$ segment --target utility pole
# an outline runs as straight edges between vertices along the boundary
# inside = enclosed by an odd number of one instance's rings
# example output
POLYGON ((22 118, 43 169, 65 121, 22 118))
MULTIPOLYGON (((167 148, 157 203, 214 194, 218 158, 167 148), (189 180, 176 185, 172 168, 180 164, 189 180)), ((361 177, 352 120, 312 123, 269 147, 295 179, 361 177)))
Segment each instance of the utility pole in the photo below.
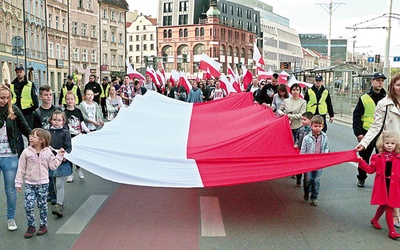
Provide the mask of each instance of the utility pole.
POLYGON ((386 39, 385 43, 384 60, 384 66, 383 71, 384 75, 388 77, 388 82, 390 82, 390 64, 389 55, 390 47, 391 27, 392 7, 392 1, 394 0, 388 0, 387 18, 386 39))
POLYGON ((332 16, 333 12, 341 5, 346 3, 333 3, 333 0, 329 0, 331 1, 328 3, 315 3, 321 6, 329 15, 329 23, 328 42, 328 49, 327 53, 328 61, 328 66, 332 65, 331 64, 331 36, 332 20, 332 16))

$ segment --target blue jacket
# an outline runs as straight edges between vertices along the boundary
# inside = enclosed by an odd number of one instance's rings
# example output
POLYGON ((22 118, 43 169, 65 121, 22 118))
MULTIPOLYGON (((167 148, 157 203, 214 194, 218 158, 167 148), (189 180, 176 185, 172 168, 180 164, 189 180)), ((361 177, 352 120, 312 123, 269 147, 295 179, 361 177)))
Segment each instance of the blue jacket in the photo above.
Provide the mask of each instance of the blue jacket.
POLYGON ((329 153, 329 150, 327 141, 327 137, 325 133, 321 131, 321 134, 318 136, 322 136, 321 145, 321 152, 315 152, 316 143, 316 139, 315 136, 313 136, 312 132, 307 134, 304 138, 303 141, 301 148, 301 154, 305 154, 324 153, 329 153))

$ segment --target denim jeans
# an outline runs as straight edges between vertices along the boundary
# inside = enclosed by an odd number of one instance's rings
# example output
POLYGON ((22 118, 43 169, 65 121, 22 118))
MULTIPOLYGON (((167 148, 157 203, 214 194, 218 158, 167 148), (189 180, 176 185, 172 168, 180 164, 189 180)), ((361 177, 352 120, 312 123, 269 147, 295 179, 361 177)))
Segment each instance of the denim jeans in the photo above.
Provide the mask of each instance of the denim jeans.
POLYGON ((17 198, 15 186, 15 179, 17 171, 18 163, 18 156, 14 155, 16 156, 6 157, 0 157, 0 170, 3 174, 5 190, 7 201, 7 220, 14 219, 16 211, 16 202, 17 198))
POLYGON ((322 176, 322 169, 321 169, 310 172, 307 172, 304 181, 304 189, 305 193, 310 193, 311 191, 311 199, 317 199, 319 193, 321 174, 322 176))

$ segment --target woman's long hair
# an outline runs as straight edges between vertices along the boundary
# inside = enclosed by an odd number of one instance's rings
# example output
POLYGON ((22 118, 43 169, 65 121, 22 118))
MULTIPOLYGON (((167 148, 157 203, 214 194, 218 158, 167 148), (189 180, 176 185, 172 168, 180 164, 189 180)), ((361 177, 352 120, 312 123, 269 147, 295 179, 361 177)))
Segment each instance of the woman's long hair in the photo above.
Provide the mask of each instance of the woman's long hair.
POLYGON ((396 107, 400 108, 400 104, 397 98, 394 90, 394 86, 397 81, 400 80, 400 73, 398 73, 392 78, 390 83, 388 87, 389 91, 388 97, 392 100, 396 107))
POLYGON ((8 118, 12 119, 13 121, 16 117, 13 110, 12 103, 12 95, 10 90, 6 85, 2 84, 0 84, 0 91, 4 90, 8 91, 9 95, 8 104, 8 118))

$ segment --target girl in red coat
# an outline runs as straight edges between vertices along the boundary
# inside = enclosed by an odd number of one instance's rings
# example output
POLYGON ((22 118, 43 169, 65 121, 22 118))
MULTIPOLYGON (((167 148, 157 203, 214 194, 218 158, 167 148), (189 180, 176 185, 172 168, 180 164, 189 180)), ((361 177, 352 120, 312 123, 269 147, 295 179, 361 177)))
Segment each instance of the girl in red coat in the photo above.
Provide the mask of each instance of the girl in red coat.
POLYGON ((363 159, 360 163, 358 167, 370 174, 376 173, 372 192, 371 205, 379 205, 375 215, 371 221, 374 228, 379 230, 383 228, 378 221, 385 211, 386 213, 386 220, 389 231, 389 237, 392 239, 398 239, 400 236, 395 230, 393 218, 393 209, 400 206, 400 140, 399 135, 393 132, 383 132, 377 142, 376 146, 379 153, 372 156, 370 166, 363 159))

